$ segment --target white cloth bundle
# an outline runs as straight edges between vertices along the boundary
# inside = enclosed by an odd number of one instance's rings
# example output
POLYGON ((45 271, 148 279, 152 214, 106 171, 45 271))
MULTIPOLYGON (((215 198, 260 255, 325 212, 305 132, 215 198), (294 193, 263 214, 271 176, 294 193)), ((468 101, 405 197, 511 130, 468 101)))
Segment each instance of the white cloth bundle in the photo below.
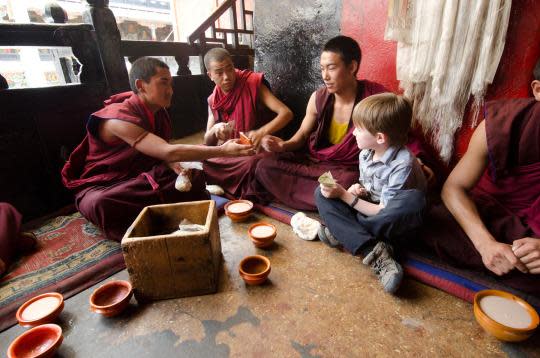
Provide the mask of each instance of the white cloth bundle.
POLYGON ((291 221, 291 226, 294 232, 298 237, 302 239, 311 241, 316 239, 318 231, 321 225, 318 221, 308 217, 302 212, 299 212, 292 216, 291 221))
MULTIPOLYGON (((182 172, 178 176, 175 182, 175 187, 177 191, 183 192, 187 192, 191 190, 192 185, 188 176, 186 173, 182 172)), ((202 162, 179 162, 180 166, 185 170, 203 170, 202 162)))

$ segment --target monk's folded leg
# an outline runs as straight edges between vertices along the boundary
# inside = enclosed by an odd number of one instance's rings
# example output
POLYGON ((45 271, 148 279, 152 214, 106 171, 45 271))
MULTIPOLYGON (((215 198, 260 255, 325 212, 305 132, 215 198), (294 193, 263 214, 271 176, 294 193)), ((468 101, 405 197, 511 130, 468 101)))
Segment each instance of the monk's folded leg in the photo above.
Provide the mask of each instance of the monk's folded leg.
POLYGON ((258 162, 263 156, 268 155, 266 152, 249 157, 225 158, 212 158, 204 162, 204 170, 207 184, 218 185, 223 188, 226 193, 236 198, 252 199, 253 193, 257 191, 254 187, 255 175, 255 169, 258 162))
POLYGON ((326 163, 314 163, 310 162, 306 163, 295 160, 291 160, 284 156, 269 156, 261 159, 258 163, 255 172, 256 181, 269 194, 270 200, 276 200, 286 205, 299 210, 308 210, 313 211, 317 210, 313 194, 318 185, 318 177, 323 173, 327 171, 331 171, 334 178, 343 186, 347 188, 354 183, 358 181, 358 169, 356 166, 348 168, 338 164, 326 163))
POLYGON ((106 187, 92 187, 84 190, 76 195, 76 206, 83 216, 102 230, 106 238, 111 240, 120 241, 128 228, 140 212, 145 206, 168 203, 202 200, 210 199, 209 195, 205 188, 204 174, 200 171, 193 171, 191 181, 193 186, 189 192, 179 192, 173 187, 177 176, 173 171, 161 165, 154 167, 151 171, 134 178, 106 187))
POLYGON ((7 203, 0 203, 0 275, 6 270, 13 260, 17 252, 17 239, 20 234, 20 229, 22 216, 14 207, 7 203))

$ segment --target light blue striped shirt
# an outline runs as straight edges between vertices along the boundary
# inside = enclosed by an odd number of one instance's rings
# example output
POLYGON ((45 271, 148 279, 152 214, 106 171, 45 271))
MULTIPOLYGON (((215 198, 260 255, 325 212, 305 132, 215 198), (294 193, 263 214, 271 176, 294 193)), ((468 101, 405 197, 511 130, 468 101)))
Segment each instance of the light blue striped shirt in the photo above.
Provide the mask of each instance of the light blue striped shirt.
POLYGON ((374 150, 368 149, 362 150, 359 155, 359 166, 360 174, 359 183, 365 187, 369 194, 371 201, 377 203, 379 202, 386 206, 388 202, 399 190, 410 189, 418 189, 425 192, 427 184, 427 182, 416 157, 405 147, 389 147, 380 159, 373 161, 374 150))

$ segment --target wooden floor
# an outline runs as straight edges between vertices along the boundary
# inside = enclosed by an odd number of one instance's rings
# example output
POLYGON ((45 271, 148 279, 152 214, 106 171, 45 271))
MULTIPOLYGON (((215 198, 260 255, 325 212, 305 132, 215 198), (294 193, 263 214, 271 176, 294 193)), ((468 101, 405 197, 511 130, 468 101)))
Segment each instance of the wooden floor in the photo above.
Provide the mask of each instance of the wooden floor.
MULTIPOLYGON (((538 334, 532 339, 520 344, 503 344, 484 332, 474 320, 471 304, 419 283, 406 279, 397 296, 385 294, 368 268, 362 265, 359 259, 341 251, 329 248, 320 242, 301 241, 288 226, 256 213, 247 223, 232 223, 225 215, 219 219, 224 261, 221 273, 219 292, 213 295, 158 301, 141 306, 133 298, 128 309, 120 317, 106 319, 89 311, 88 299, 95 286, 69 299, 58 323, 64 328, 64 342, 59 351, 59 357, 300 357, 386 357, 395 356, 418 357, 540 357, 540 338, 538 334), (238 273, 238 264, 243 257, 256 253, 267 256, 273 262, 269 283, 258 287, 246 287, 238 273), (258 220, 267 220, 277 226, 278 234, 275 245, 267 250, 255 249, 247 235, 247 227, 258 220)), ((0 346, 5 351, 10 341, 26 329, 16 326, 0 334, 0 346)), ((112 278, 128 279, 127 272, 123 271, 112 278)))

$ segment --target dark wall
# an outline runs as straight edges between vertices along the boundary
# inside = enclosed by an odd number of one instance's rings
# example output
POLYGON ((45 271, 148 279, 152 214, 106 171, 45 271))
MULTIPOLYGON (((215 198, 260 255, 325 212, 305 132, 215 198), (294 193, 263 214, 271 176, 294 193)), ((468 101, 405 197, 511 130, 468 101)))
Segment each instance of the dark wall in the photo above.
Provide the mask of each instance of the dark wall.
POLYGON ((304 115, 308 99, 311 93, 323 84, 320 73, 319 62, 321 49, 325 42, 332 37, 339 35, 340 31, 341 1, 337 0, 312 0, 278 1, 256 0, 254 21, 255 35, 255 70, 264 72, 272 87, 273 92, 291 108, 295 115, 292 127, 297 127, 304 115))

